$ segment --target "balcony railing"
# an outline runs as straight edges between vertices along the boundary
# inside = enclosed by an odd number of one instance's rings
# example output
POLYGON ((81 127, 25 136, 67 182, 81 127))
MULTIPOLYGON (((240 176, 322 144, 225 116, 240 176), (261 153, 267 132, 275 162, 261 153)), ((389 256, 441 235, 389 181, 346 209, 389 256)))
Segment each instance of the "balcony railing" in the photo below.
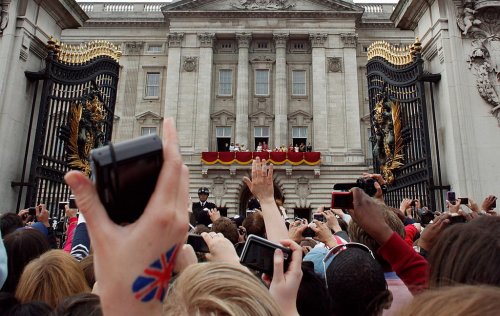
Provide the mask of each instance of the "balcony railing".
POLYGON ((118 3, 99 3, 101 2, 91 3, 82 1, 78 1, 81 8, 86 12, 120 12, 124 13, 129 12, 161 12, 161 8, 167 4, 167 2, 146 3, 136 2, 132 3, 128 2, 118 3))

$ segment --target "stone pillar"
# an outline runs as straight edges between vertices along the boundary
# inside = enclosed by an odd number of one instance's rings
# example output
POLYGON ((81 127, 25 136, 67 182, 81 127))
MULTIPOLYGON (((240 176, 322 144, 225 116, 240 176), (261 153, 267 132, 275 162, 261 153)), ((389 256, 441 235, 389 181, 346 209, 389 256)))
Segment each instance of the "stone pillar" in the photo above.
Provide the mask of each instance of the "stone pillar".
POLYGON ((327 33, 315 33, 310 35, 310 39, 312 48, 312 81, 313 87, 312 91, 313 119, 313 137, 314 141, 313 145, 315 151, 328 151, 327 124, 327 119, 328 115, 327 108, 327 92, 326 69, 325 44, 328 37, 327 33))
POLYGON ((197 89, 195 129, 195 138, 194 142, 195 146, 195 152, 209 151, 210 134, 211 135, 210 129, 211 123, 210 116, 210 112, 212 97, 212 90, 213 52, 214 33, 203 33, 198 35, 200 43, 199 66, 197 89))
POLYGON ((134 126, 136 126, 136 121, 135 114, 137 98, 137 90, 139 76, 140 60, 140 56, 142 53, 144 46, 144 42, 125 42, 125 54, 128 55, 128 61, 124 70, 123 79, 125 80, 125 84, 123 94, 123 107, 121 111, 120 128, 120 135, 118 135, 120 139, 130 139, 134 137, 134 126))
POLYGON ((179 83, 180 77, 181 55, 181 45, 184 35, 183 33, 171 33, 168 37, 168 43, 169 47, 168 54, 168 63, 166 83, 165 105, 164 109, 165 117, 172 117, 177 125, 178 100, 179 98, 179 83))
POLYGON ((288 128, 287 121, 287 115, 288 111, 287 106, 288 99, 287 94, 286 58, 286 46, 289 35, 285 33, 277 33, 273 34, 276 50, 276 60, 275 83, 274 114, 275 119, 274 122, 274 144, 269 145, 278 147, 282 144, 287 144, 289 143, 287 135, 288 128))
POLYGON ((248 111, 249 101, 248 80, 249 76, 248 72, 249 66, 249 56, 248 58, 249 45, 251 41, 251 33, 236 33, 236 37, 238 41, 239 52, 238 59, 238 64, 236 106, 236 125, 235 142, 249 146, 248 131, 248 111))
POLYGON ((347 129, 346 131, 347 151, 349 154, 362 155, 361 144, 360 125, 361 125, 360 121, 358 81, 358 71, 356 54, 357 34, 351 33, 344 34, 340 34, 341 41, 344 45, 343 49, 344 63, 346 65, 344 74, 345 76, 345 117, 347 129))

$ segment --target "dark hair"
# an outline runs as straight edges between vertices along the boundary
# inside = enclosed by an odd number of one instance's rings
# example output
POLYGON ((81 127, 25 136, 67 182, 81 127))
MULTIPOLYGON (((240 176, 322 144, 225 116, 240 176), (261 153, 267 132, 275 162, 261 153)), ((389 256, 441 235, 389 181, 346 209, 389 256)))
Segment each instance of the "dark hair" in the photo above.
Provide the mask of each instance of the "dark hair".
POLYGON ((260 212, 253 212, 255 213, 250 213, 245 219, 243 222, 242 226, 246 228, 247 235, 253 234, 264 238, 266 237, 266 230, 264 221, 263 216, 260 212))
POLYGON ((56 316, 102 316, 103 314, 100 301, 99 296, 91 293, 82 293, 75 295, 71 296, 64 299, 56 308, 53 315, 56 316))
POLYGON ((15 230, 24 226, 24 224, 21 218, 21 217, 14 213, 6 213, 0 216, 0 229, 2 236, 2 238, 4 238, 9 234, 15 231, 15 230))
POLYGON ((430 287, 434 288, 451 285, 462 284, 486 284, 500 286, 500 273, 498 273, 498 264, 500 260, 500 217, 490 216, 483 216, 462 225, 454 225, 446 229, 431 250, 429 256, 429 262, 431 267, 430 278, 430 287))
POLYGON ((90 255, 86 257, 79 262, 79 265, 83 271, 85 278, 90 289, 92 289, 96 281, 95 278, 93 254, 90 254, 90 255))
POLYGON ((228 218, 224 217, 221 217, 214 222, 212 226, 212 231, 217 233, 221 233, 225 236, 224 237, 231 241, 234 245, 238 242, 239 238, 238 229, 235 223, 228 218))
POLYGON ((327 269, 326 278, 328 285, 328 289, 332 302, 333 315, 353 315, 351 316, 377 315, 392 302, 392 296, 388 288, 383 271, 379 263, 371 257, 367 251, 356 248, 347 248, 336 255, 334 259, 329 265, 327 269))
POLYGON ((49 250, 50 248, 47 238, 42 233, 37 230, 28 228, 15 231, 4 238, 4 242, 8 260, 8 276, 2 288, 2 291, 14 293, 22 273, 26 265, 32 260, 49 250))
POLYGON ((196 234, 201 235, 201 233, 206 232, 208 233, 211 232, 210 227, 209 229, 206 225, 202 224, 197 224, 194 230, 195 235, 196 234))
POLYGON ((302 268, 303 276, 299 287, 296 304, 299 315, 303 316, 331 315, 332 311, 331 299, 325 286, 325 282, 318 276, 314 273, 314 266, 312 262, 306 261, 302 263, 302 268))
POLYGON ((10 309, 8 315, 11 316, 32 316, 34 315, 39 316, 52 316, 52 310, 50 306, 43 302, 38 301, 26 302, 28 303, 19 304, 10 309))

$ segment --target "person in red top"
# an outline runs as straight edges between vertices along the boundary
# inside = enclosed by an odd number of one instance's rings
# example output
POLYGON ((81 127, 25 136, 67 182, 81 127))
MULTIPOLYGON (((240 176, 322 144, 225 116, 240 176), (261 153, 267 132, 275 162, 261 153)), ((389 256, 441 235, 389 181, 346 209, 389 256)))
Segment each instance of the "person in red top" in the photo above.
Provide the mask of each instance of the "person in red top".
POLYGON ((263 142, 262 147, 262 151, 268 151, 269 149, 268 144, 265 142, 263 142))

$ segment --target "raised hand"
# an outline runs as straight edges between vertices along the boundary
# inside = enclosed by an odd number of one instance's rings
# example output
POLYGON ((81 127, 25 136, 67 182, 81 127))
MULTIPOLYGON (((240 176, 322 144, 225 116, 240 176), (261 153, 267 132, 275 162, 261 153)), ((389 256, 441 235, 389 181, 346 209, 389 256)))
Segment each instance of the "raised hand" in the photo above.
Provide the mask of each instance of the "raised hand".
POLYGON ((188 213, 186 209, 186 201, 188 200, 189 172, 182 160, 178 147, 177 133, 172 119, 166 119, 164 124, 163 149, 164 162, 154 191, 142 215, 135 223, 123 227, 111 222, 90 179, 80 172, 72 171, 65 175, 65 179, 75 195, 78 206, 85 217, 94 252, 94 265, 96 278, 99 282, 99 292, 104 315, 123 315, 127 314, 146 315, 160 315, 162 311, 162 302, 166 294, 178 247, 181 247, 187 233, 188 221, 188 213))

